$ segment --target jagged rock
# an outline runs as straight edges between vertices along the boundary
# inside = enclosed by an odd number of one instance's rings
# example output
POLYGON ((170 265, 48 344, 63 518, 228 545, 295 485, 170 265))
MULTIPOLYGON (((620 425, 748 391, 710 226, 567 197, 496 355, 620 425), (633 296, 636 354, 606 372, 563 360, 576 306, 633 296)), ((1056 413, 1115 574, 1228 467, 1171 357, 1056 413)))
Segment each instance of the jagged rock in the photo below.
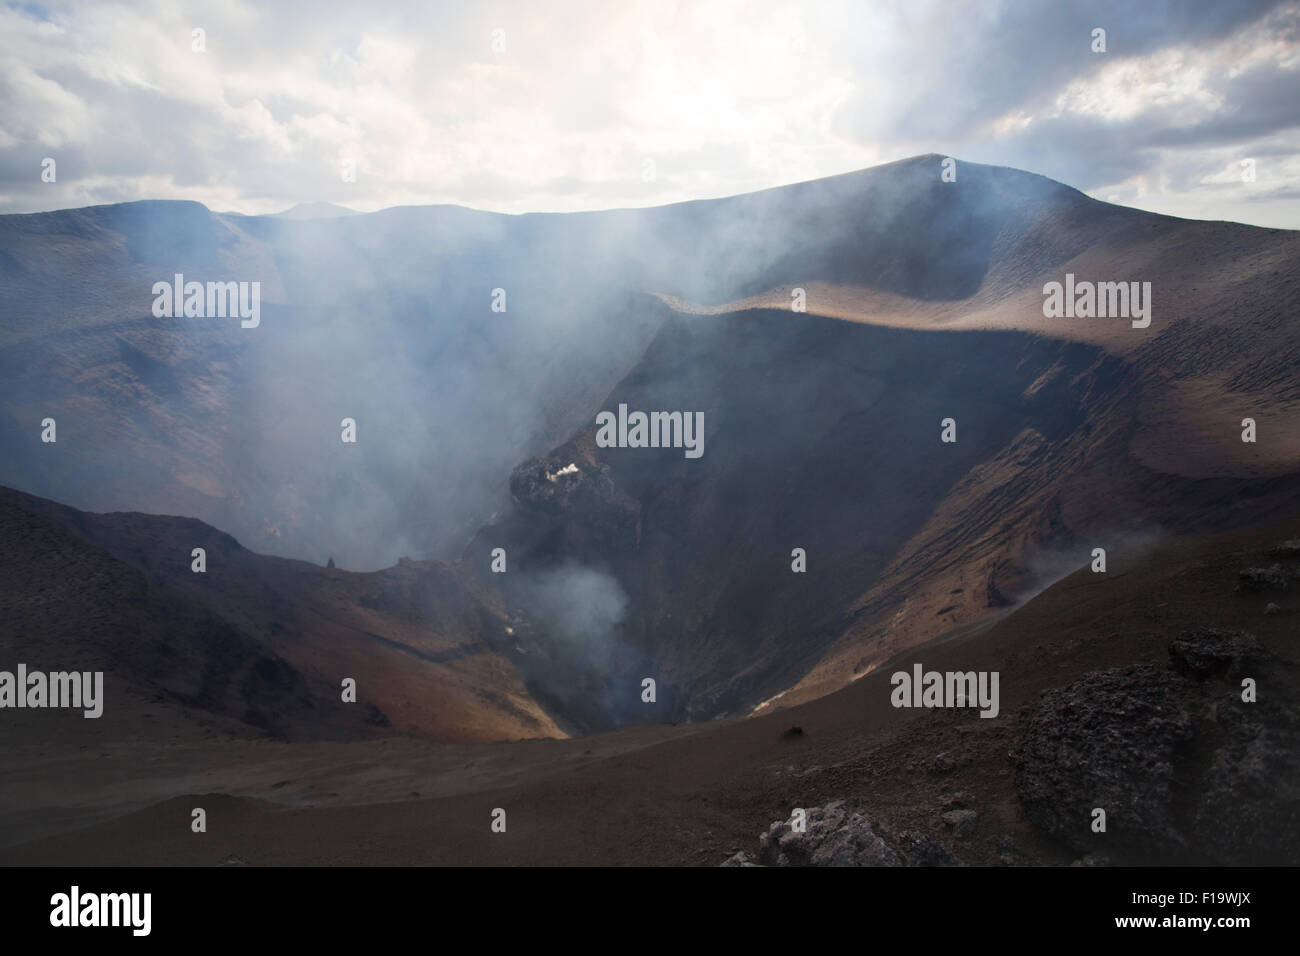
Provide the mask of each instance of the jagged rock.
POLYGON ((1290 572, 1281 565, 1276 563, 1267 568, 1258 567, 1245 569, 1239 572, 1239 589, 1250 592, 1271 591, 1285 591, 1289 590, 1290 572))
POLYGON ((1265 615, 1276 615, 1284 613, 1284 609, 1275 603, 1269 602, 1266 606, 1264 611, 1265 615))
POLYGON ((1017 792, 1030 820, 1081 854, 1103 851, 1110 857, 1153 862, 1180 860, 1218 865, 1289 865, 1300 856, 1300 707, 1286 698, 1262 697, 1259 702, 1244 702, 1234 668, 1239 661, 1263 657, 1253 636, 1240 632, 1205 628, 1182 635, 1171 648, 1171 658, 1182 672, 1143 665, 1093 672, 1064 688, 1047 693, 1024 729, 1015 754, 1017 792), (1090 826, 1093 807, 1106 809, 1107 833, 1093 833, 1090 826))
POLYGON ((530 513, 565 529, 565 539, 561 553, 575 553, 587 548, 621 551, 631 550, 636 545, 640 503, 617 487, 608 465, 579 464, 558 459, 535 457, 519 465, 511 474, 509 484, 512 500, 521 511, 530 513))
POLYGON ((1300 539, 1290 539, 1282 542, 1270 549, 1269 554, 1273 556, 1288 557, 1300 557, 1300 539))
POLYGON ((1063 688, 1047 692, 1023 731, 1015 756, 1017 794, 1032 822, 1077 851, 1089 852, 1108 840, 1128 843, 1137 849, 1182 846, 1185 839, 1173 821, 1172 798, 1175 747, 1191 735, 1191 719, 1179 699, 1179 678, 1153 665, 1139 665, 1093 672, 1063 688), (1090 827, 1094 807, 1106 810, 1109 833, 1095 834, 1090 827))
POLYGON ((808 808, 805 833, 794 832, 789 820, 775 822, 760 839, 759 860, 762 865, 773 866, 900 866, 901 862, 898 856, 874 830, 870 821, 859 813, 849 814, 844 810, 844 801, 837 801, 820 808, 808 808))
POLYGON ((1180 635, 1172 641, 1169 648, 1170 659, 1176 669, 1185 674, 1201 679, 1216 675, 1234 672, 1244 661, 1258 656, 1261 652, 1259 641, 1255 636, 1245 631, 1210 628, 1203 628, 1180 635))
POLYGON ((969 834, 974 828, 978 815, 977 811, 969 809, 955 809, 943 813, 941 817, 945 824, 951 828, 954 837, 960 838, 969 834))
POLYGON ((754 867, 758 866, 751 859, 748 853, 743 851, 739 851, 722 863, 720 867, 754 867))
POLYGON ((555 514, 562 510, 570 497, 586 482, 586 473, 581 470, 567 471, 568 466, 562 466, 540 457, 535 457, 519 465, 510 475, 509 484, 510 493, 516 504, 526 509, 555 514))
POLYGON ((964 862, 958 858, 941 843, 922 833, 910 831, 900 834, 897 844, 907 867, 951 866, 965 866, 964 862))

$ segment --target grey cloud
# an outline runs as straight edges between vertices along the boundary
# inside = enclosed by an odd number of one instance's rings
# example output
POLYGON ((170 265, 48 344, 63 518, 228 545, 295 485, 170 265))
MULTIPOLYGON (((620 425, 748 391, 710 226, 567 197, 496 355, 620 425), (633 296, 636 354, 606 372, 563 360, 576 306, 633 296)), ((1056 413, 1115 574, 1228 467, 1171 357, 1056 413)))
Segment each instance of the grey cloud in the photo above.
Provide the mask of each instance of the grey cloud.
POLYGON ((863 87, 844 107, 838 122, 846 133, 920 139, 970 135, 988 121, 1016 107, 1036 104, 1058 92, 1070 80, 1093 74, 1113 58, 1145 56, 1179 44, 1199 44, 1224 37, 1278 8, 1279 0, 1258 0, 1227 5, 1209 0, 1193 2, 1069 4, 1042 0, 1037 2, 1001 5, 993 16, 985 16, 979 7, 958 3, 940 5, 924 17, 913 15, 910 4, 898 8, 905 12, 895 23, 909 40, 891 49, 890 70, 898 79, 887 102, 882 104, 879 90, 863 87), (1091 52, 1091 31, 1098 26, 1107 31, 1107 52, 1104 56, 1091 52))

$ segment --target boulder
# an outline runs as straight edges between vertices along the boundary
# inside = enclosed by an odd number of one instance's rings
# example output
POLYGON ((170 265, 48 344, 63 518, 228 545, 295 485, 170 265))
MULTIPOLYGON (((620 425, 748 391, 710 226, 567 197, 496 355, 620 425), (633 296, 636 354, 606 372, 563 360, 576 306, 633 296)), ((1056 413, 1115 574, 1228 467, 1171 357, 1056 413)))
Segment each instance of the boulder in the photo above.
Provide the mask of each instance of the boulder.
POLYGON ((1289 590, 1291 576, 1289 571, 1280 564, 1276 563, 1266 568, 1260 567, 1248 568, 1239 572, 1239 582, 1238 589, 1244 591, 1252 593, 1258 592, 1279 591, 1284 592, 1289 590))
POLYGON ((1169 646, 1170 663, 1181 673, 1202 680, 1212 676, 1235 673, 1246 661, 1258 658, 1263 653, 1257 637, 1245 631, 1213 628, 1202 628, 1184 634, 1174 639, 1169 646))
POLYGON ((876 833, 870 821, 859 813, 848 814, 842 800, 824 806, 807 809, 806 827, 803 833, 794 831, 791 820, 774 822, 760 838, 759 862, 768 866, 899 866, 902 862, 881 836, 876 833))

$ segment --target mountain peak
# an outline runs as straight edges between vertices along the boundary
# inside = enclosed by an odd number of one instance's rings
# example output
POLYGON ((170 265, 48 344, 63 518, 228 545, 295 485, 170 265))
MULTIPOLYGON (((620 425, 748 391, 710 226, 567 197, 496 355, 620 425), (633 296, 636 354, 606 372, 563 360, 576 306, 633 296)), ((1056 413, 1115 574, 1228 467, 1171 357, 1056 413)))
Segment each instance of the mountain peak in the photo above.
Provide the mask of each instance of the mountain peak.
POLYGON ((271 218, 294 220, 312 220, 336 218, 358 215, 358 211, 336 204, 322 201, 298 203, 280 213, 272 214, 271 218))

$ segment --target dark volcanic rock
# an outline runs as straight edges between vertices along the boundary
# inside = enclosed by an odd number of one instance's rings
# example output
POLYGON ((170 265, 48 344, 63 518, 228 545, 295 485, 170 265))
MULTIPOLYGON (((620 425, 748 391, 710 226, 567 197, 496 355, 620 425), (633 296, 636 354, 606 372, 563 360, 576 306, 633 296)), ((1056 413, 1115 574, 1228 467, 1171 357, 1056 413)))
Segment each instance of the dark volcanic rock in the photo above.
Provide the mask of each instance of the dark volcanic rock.
POLYGON ((1232 689, 1222 691, 1208 706, 1204 736, 1216 742, 1203 765, 1189 767, 1188 776, 1197 798, 1187 813, 1187 829, 1211 859, 1231 864, 1293 865, 1300 857, 1300 711, 1292 701, 1280 702, 1266 697, 1257 703, 1242 703, 1240 687, 1229 684, 1232 689))
POLYGON ((1242 677, 1250 677, 1269 687, 1266 673, 1255 672, 1265 658, 1254 635, 1240 631, 1203 628, 1182 634, 1170 644, 1171 669, 1140 665, 1090 673, 1064 688, 1047 693, 1023 731, 1016 753, 1018 795, 1031 821, 1081 854, 1101 853, 1121 863, 1293 864, 1300 855, 1300 709, 1291 701, 1261 694, 1258 702, 1243 701, 1242 677), (1093 833, 1090 824, 1093 807, 1106 809, 1107 833, 1093 833))
POLYGON ((1170 644, 1169 653, 1172 664, 1181 673, 1201 679, 1216 675, 1233 673, 1246 661, 1260 655, 1261 649, 1258 639, 1248 632, 1210 628, 1203 628, 1176 638, 1170 644))
POLYGON ((748 853, 741 851, 730 857, 719 866, 724 867, 753 867, 758 866, 751 859, 748 853))
POLYGON ((971 809, 955 809, 943 813, 941 817, 945 823, 952 830, 953 836, 960 838, 969 835, 973 829, 978 818, 978 812, 971 809))
POLYGON ((512 472, 509 483, 512 500, 523 513, 542 519, 539 529, 551 526, 563 529, 564 545, 560 550, 569 553, 581 553, 590 550, 608 554, 630 551, 636 547, 640 506, 638 502, 618 489, 607 466, 538 457, 524 462, 512 472))
POLYGON ((939 867, 961 866, 966 865, 940 842, 920 832, 910 831, 899 835, 898 846, 908 867, 939 867))
POLYGON ((1239 572, 1239 589, 1248 592, 1281 591, 1286 592, 1289 588, 1291 573, 1283 566, 1276 563, 1266 568, 1258 567, 1245 569, 1239 572))
POLYGON ((931 769, 936 773, 944 773, 949 772, 969 762, 969 758, 964 758, 956 756, 949 752, 944 752, 935 756, 931 763, 931 769))
POLYGON ((1031 821, 1074 849, 1085 853, 1116 842, 1151 851, 1182 844, 1184 839, 1175 822, 1172 810, 1175 748, 1191 734, 1191 719, 1180 700, 1177 677, 1151 664, 1094 672, 1063 688, 1047 692, 1023 733, 1016 757, 1018 795, 1031 821), (1093 808, 1106 810, 1107 833, 1091 832, 1093 808))

